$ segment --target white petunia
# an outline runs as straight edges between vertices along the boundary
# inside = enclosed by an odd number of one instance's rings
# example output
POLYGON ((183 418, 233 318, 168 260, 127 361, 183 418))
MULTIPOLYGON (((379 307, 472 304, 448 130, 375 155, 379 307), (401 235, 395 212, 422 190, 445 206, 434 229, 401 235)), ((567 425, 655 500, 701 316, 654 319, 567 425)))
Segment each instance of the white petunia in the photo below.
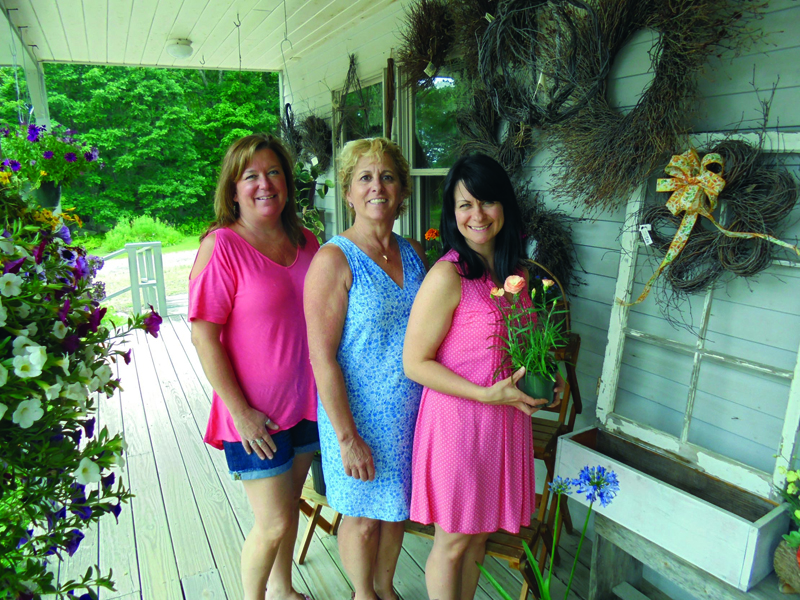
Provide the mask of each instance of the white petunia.
POLYGON ((99 378, 103 386, 109 382, 113 375, 113 372, 109 366, 103 363, 99 368, 95 370, 95 376, 99 378))
POLYGON ((61 367, 66 377, 69 375, 69 358, 66 354, 64 357, 55 361, 55 366, 61 367))
POLYGON ((19 275, 9 273, 0 276, 0 295, 7 297, 13 297, 19 295, 21 292, 21 287, 23 280, 19 275))
POLYGON ((87 485, 91 483, 96 483, 101 481, 101 469, 97 464, 87 457, 84 457, 79 464, 78 469, 73 474, 79 484, 83 485, 87 485))
POLYGON ((124 470, 126 464, 126 460, 123 456, 122 453, 114 453, 113 456, 115 465, 121 469, 122 470, 124 470))
POLYGON ((10 255, 14 253, 14 243, 12 239, 0 236, 0 250, 3 254, 10 255))
POLYGON ((78 377, 88 380, 93 376, 93 372, 86 365, 82 363, 80 368, 78 371, 78 377))
POLYGON ((88 393, 85 386, 80 383, 76 382, 70 384, 65 388, 64 392, 64 396, 70 399, 75 400, 79 402, 84 402, 88 393))
POLYGON ((41 401, 37 398, 33 398, 20 402, 12 416, 12 421, 17 424, 23 429, 29 428, 44 415, 41 401))
POLYGON ((14 371, 15 375, 21 378, 31 378, 38 377, 42 372, 42 365, 32 361, 29 355, 23 356, 16 356, 13 361, 14 371))
POLYGON ((38 325, 32 322, 28 324, 26 328, 27 332, 27 336, 31 337, 35 337, 37 335, 38 331, 38 325))
POLYGON ((0 420, 4 416, 8 409, 7 405, 0 403, 0 420))
POLYGON ((99 378, 95 376, 90 379, 87 387, 89 391, 93 393, 102 387, 102 384, 99 378))
POLYGON ((87 345, 84 350, 84 355, 87 363, 91 363, 94 362, 96 355, 92 346, 93 345, 87 345))
POLYGON ((6 383, 8 379, 8 371, 1 363, 0 366, 0 387, 3 387, 6 383))
POLYGON ((12 347, 12 354, 15 356, 25 355, 27 352, 27 348, 33 346, 39 345, 24 335, 20 335, 13 340, 12 347))
POLYGON ((14 313, 21 319, 26 319, 30 315, 31 309, 29 305, 23 302, 19 307, 14 308, 14 313))
POLYGON ((59 397, 62 387, 61 382, 56 383, 48 386, 44 391, 48 400, 53 400, 59 397))
POLYGON ((8 317, 7 309, 1 303, 0 305, 0 327, 4 327, 7 323, 7 315, 8 317))
POLYGON ((63 340, 68 332, 67 327, 60 321, 56 321, 53 327, 52 333, 55 338, 63 340))
POLYGON ((47 353, 46 348, 40 345, 36 345, 34 346, 28 346, 26 349, 29 357, 32 363, 39 366, 42 369, 47 360, 47 353))

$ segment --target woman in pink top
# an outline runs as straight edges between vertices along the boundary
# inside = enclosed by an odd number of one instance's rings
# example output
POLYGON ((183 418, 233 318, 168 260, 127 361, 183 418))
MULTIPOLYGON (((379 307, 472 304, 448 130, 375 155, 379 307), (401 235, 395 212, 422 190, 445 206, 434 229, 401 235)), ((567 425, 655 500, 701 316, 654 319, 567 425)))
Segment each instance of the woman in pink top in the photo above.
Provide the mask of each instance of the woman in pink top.
POLYGON ((475 155, 459 158, 445 179, 441 230, 446 253, 429 272, 415 300, 409 320, 404 347, 404 366, 407 377, 424 385, 415 433, 412 464, 411 520, 435 525, 434 544, 426 565, 426 580, 429 597, 441 600, 473 599, 480 574, 476 564, 483 561, 488 536, 499 529, 515 532, 530 523, 535 501, 534 457, 530 415, 548 400, 530 398, 515 387, 525 368, 511 374, 495 339, 503 333, 503 323, 489 293, 510 275, 528 276, 523 264, 522 220, 511 182, 501 165, 485 155, 475 155))
POLYGON ((257 134, 240 139, 230 146, 223 161, 215 198, 216 219, 204 235, 190 277, 189 318, 192 324, 192 339, 214 393, 205 442, 224 450, 232 478, 242 481, 256 520, 242 548, 241 571, 245 600, 265 600, 281 600, 303 600, 304 596, 293 589, 291 579, 292 556, 298 525, 298 501, 314 452, 320 448, 316 424, 316 389, 310 364, 302 299, 305 274, 319 245, 312 233, 302 228, 297 217, 292 159, 279 140, 271 135, 257 134))

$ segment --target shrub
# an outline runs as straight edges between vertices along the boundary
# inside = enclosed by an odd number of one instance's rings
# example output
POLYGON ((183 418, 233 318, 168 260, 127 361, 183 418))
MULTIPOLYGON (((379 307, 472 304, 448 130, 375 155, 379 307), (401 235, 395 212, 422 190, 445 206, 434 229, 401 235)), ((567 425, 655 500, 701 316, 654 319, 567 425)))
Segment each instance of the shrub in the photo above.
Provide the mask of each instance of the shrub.
POLYGON ((183 234, 174 228, 158 219, 146 215, 134 218, 131 222, 121 222, 105 234, 103 245, 113 251, 121 249, 128 243, 161 241, 163 247, 174 245, 183 240, 183 234))

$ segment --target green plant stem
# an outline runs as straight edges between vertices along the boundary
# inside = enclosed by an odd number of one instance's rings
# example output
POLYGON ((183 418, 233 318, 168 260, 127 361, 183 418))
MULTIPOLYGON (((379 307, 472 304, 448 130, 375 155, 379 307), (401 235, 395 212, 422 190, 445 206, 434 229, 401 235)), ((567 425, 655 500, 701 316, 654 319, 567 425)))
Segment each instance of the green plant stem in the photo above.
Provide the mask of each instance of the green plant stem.
POLYGON ((585 537, 585 536, 593 506, 593 502, 589 504, 589 508, 583 527, 577 550, 574 558, 569 580, 567 586, 564 598, 566 600, 569 593, 574 576, 578 560, 585 537))
POLYGON ((551 553, 549 570, 547 582, 548 582, 548 589, 552 577, 554 564, 554 557, 557 547, 558 527, 560 512, 560 499, 561 495, 560 493, 555 497, 556 504, 555 525, 555 529, 553 533, 553 544, 551 553))

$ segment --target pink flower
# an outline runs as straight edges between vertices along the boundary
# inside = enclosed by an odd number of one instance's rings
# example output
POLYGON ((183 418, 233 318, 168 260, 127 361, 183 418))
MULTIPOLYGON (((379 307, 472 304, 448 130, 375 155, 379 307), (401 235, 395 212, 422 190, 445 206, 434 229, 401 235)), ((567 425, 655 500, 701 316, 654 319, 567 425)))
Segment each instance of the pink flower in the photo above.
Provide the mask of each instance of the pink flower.
POLYGON ((497 297, 501 297, 504 296, 505 291, 501 288, 495 287, 493 287, 490 292, 491 296, 497 297))
POLYGON ((542 282, 543 289, 546 290, 556 284, 554 281, 550 279, 543 279, 542 282))
POLYGON ((510 275, 505 281, 504 286, 504 290, 509 293, 515 295, 520 293, 525 287, 525 281, 523 277, 514 275, 510 275))
POLYGON ((144 328, 147 333, 151 335, 157 339, 160 326, 163 320, 161 316, 155 311, 151 304, 150 306, 151 313, 145 317, 143 322, 144 328))

